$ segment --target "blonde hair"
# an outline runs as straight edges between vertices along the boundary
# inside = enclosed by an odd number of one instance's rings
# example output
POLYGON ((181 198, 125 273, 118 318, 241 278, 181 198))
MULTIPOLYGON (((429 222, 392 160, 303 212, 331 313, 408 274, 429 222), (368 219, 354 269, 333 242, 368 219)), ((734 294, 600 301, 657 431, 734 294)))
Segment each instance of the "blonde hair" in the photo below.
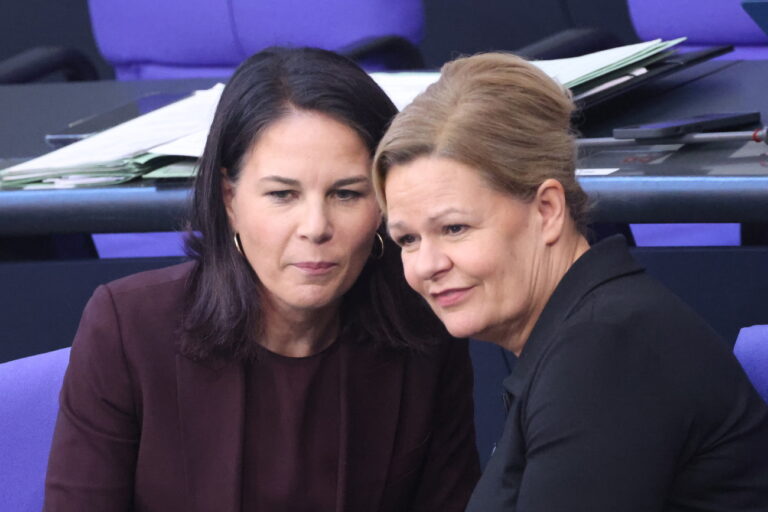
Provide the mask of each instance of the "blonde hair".
POLYGON ((494 188, 526 201, 532 199, 538 188, 546 179, 553 178, 562 183, 570 215, 579 230, 583 232, 586 224, 587 197, 575 178, 576 148, 570 122, 575 107, 569 92, 532 64, 517 56, 501 53, 486 53, 455 60, 444 65, 439 79, 396 116, 379 145, 374 157, 373 172, 374 187, 382 207, 387 207, 384 189, 387 173, 394 166, 407 164, 420 157, 431 156, 451 159, 476 169, 494 188))

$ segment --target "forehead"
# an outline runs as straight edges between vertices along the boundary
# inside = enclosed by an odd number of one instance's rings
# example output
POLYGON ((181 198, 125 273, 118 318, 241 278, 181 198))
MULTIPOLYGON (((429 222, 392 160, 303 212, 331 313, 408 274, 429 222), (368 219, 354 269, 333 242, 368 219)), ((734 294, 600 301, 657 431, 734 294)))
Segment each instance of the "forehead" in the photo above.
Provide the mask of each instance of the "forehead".
POLYGON ((242 171, 255 177, 267 174, 304 174, 311 171, 315 174, 340 173, 346 174, 351 172, 368 175, 369 152, 362 139, 354 129, 326 114, 310 111, 294 111, 268 125, 243 157, 242 171))
POLYGON ((445 158, 425 157, 401 166, 394 166, 388 174, 385 186, 388 229, 395 231, 406 229, 429 229, 447 222, 469 222, 473 224, 482 224, 493 223, 510 214, 517 216, 518 201, 507 194, 498 191, 489 184, 479 171, 467 165, 445 158))
POLYGON ((394 212, 411 207, 438 204, 445 201, 457 201, 470 200, 479 193, 484 194, 494 192, 479 171, 467 165, 451 159, 439 157, 421 157, 405 164, 393 166, 387 174, 384 189, 388 212, 394 212))

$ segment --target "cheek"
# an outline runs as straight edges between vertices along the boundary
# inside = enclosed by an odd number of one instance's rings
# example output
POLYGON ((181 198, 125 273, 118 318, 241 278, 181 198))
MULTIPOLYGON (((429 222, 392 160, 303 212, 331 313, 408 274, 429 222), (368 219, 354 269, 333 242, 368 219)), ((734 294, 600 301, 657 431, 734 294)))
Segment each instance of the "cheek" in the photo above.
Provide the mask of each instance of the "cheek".
POLYGON ((421 280, 417 278, 414 266, 415 262, 415 258, 414 256, 401 250, 401 259, 403 267, 405 279, 409 286, 417 292, 423 295, 420 287, 421 283, 421 280))

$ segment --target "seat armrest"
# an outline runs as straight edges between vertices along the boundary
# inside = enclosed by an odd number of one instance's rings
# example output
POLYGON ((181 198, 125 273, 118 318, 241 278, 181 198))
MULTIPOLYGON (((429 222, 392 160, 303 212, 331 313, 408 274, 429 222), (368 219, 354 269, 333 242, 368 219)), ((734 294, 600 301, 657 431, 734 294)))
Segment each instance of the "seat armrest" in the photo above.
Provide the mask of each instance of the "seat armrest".
POLYGON ((0 84, 14 84, 31 82, 39 80, 53 73, 59 72, 63 73, 66 81, 75 81, 98 80, 98 74, 94 64, 81 52, 73 48, 57 46, 48 46, 44 47, 33 47, 0 62, 0 84))

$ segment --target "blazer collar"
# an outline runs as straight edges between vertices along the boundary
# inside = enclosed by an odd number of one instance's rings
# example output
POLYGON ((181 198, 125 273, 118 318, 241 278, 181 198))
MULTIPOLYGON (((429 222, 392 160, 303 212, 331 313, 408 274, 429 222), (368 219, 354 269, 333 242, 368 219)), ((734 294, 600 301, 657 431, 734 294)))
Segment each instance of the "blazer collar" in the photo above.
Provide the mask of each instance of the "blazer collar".
POLYGON ((605 239, 594 245, 575 262, 563 277, 545 306, 523 349, 511 375, 505 379, 504 386, 509 393, 516 396, 520 394, 520 388, 534 368, 538 360, 555 338, 560 325, 567 319, 583 298, 596 288, 610 280, 623 276, 640 272, 644 270, 630 255, 624 237, 619 234, 605 239))
MULTIPOLYGON (((241 504, 245 394, 245 373, 243 363, 237 362, 194 361, 178 353, 176 359, 178 402, 187 482, 188 510, 196 512, 215 510, 239 512, 241 504)), ((341 388, 340 449, 336 512, 348 510, 376 510, 385 484, 398 422, 403 375, 402 354, 398 351, 377 348, 372 342, 355 343, 341 340, 340 353, 341 388)))

